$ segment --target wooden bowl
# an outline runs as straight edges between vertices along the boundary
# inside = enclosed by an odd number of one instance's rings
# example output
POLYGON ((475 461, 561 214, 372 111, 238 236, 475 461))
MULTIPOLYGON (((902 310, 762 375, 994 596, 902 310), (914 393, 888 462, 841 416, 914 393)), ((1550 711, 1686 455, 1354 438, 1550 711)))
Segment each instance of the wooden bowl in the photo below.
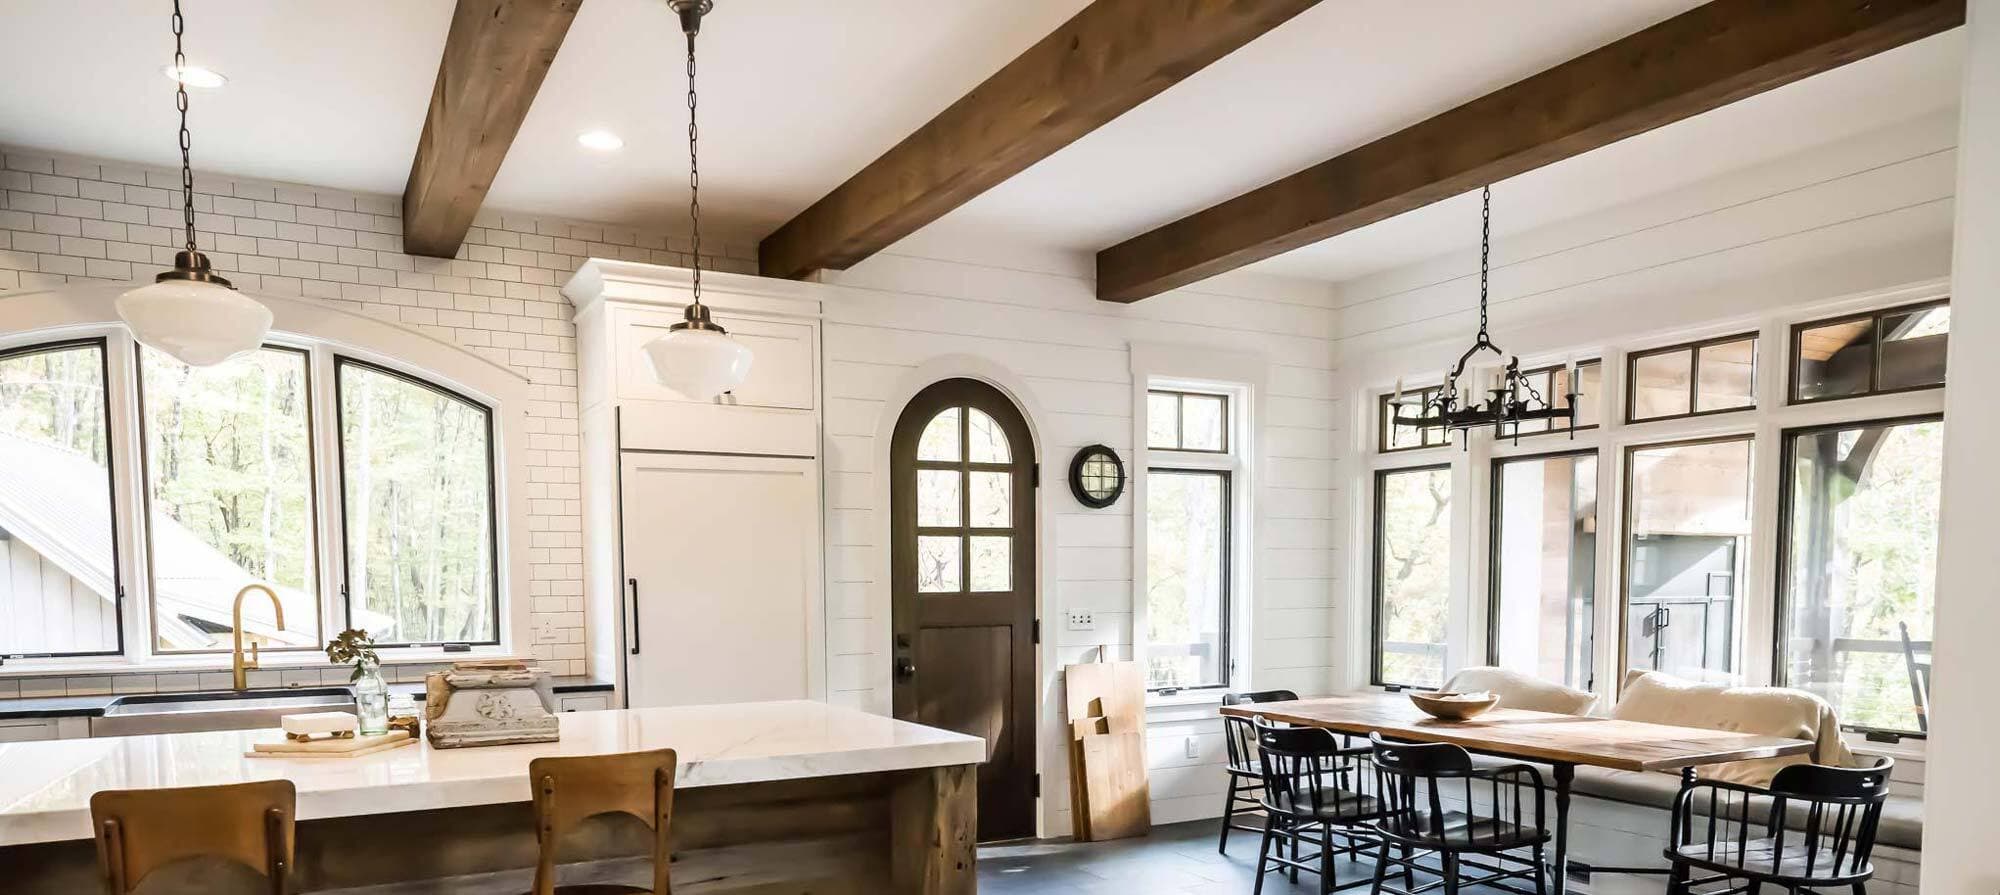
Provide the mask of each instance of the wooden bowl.
POLYGON ((1498 694, 1488 693, 1455 693, 1444 691, 1430 692, 1411 692, 1407 695, 1419 709, 1438 719, 1446 721, 1464 721, 1479 715, 1492 708, 1499 700, 1498 694))

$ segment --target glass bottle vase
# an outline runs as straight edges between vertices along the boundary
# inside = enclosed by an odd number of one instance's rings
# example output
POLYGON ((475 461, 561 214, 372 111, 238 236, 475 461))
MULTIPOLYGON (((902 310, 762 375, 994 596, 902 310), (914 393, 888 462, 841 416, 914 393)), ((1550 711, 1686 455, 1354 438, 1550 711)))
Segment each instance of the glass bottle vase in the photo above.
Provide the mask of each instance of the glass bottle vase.
POLYGON ((389 693, 387 685, 381 674, 379 663, 367 662, 357 665, 357 673, 350 683, 355 696, 359 735, 373 735, 386 733, 388 729, 388 713, 389 693))

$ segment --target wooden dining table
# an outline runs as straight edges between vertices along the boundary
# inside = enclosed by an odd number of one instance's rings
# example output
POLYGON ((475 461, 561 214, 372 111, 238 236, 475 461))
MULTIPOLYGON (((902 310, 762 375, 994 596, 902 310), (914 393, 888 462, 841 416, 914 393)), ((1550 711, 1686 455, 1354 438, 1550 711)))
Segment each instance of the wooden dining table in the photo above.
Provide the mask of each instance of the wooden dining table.
POLYGON ((1404 694, 1367 692, 1312 699, 1238 705, 1221 709, 1225 715, 1252 717, 1360 736, 1378 732, 1386 739, 1407 742, 1451 743, 1476 753, 1551 766, 1555 795, 1556 820, 1551 858, 1555 868, 1551 890, 1559 895, 1567 890, 1569 807, 1575 769, 1579 764, 1628 771, 1679 771, 1684 788, 1697 780, 1700 766, 1804 754, 1812 750, 1814 743, 1797 739, 1587 716, 1578 716, 1513 709, 1494 709, 1466 721, 1442 721, 1423 713, 1404 694))

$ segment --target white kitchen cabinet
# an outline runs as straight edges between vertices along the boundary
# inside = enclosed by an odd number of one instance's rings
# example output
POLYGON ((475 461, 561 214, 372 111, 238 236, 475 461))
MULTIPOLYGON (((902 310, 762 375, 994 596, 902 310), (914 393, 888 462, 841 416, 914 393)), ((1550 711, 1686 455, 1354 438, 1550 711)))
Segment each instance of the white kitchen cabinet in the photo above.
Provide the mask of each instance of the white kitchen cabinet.
POLYGON ((718 323, 753 353, 750 376, 732 392, 710 401, 695 401, 656 382, 642 347, 681 319, 692 294, 689 270, 592 258, 562 288, 576 306, 587 653, 593 674, 616 678, 619 692, 610 702, 634 707, 772 699, 824 698, 826 676, 822 563, 820 308, 834 286, 732 274, 703 273, 703 300, 718 323))
POLYGON ((622 464, 623 545, 627 618, 626 656, 628 705, 636 707, 810 698, 823 689, 820 628, 819 491, 815 463, 806 459, 626 453, 622 464))

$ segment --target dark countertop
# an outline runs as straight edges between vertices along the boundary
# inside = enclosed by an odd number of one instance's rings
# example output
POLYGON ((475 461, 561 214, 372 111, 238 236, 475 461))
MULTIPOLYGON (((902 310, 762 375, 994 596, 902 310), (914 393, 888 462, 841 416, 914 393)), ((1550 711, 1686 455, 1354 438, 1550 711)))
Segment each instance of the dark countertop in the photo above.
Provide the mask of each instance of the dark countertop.
MULTIPOLYGON (((99 717, 112 702, 125 696, 152 695, 158 694, 115 694, 0 699, 0 720, 71 717, 99 717)), ((556 676, 553 680, 555 693, 562 694, 611 691, 615 689, 612 683, 583 676, 556 676)), ((424 685, 419 682, 393 682, 388 685, 393 694, 414 696, 419 702, 424 698, 424 685)))

